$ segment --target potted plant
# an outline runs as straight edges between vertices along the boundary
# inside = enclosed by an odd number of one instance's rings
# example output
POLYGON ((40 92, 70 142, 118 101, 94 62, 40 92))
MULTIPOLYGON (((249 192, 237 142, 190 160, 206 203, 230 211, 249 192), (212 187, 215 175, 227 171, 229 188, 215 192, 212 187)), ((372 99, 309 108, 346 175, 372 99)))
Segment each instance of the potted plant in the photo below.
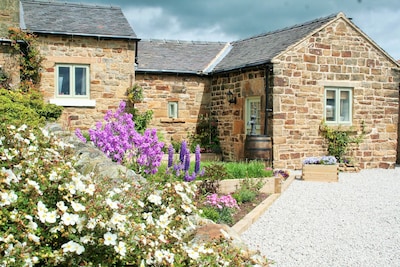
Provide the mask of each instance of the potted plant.
POLYGON ((302 169, 302 179, 306 181, 315 181, 334 182, 338 182, 338 166, 336 158, 333 156, 325 156, 321 157, 309 157, 304 159, 302 169))

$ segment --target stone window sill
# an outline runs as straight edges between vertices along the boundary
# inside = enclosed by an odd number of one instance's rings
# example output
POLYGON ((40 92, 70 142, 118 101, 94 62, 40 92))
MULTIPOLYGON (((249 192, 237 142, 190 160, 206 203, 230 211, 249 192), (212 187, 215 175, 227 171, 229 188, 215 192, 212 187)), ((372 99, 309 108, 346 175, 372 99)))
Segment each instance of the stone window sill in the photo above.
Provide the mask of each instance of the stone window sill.
POLYGON ((160 122, 163 123, 185 123, 185 120, 176 118, 166 118, 164 119, 160 119, 160 122))
POLYGON ((95 107, 96 105, 96 100, 84 99, 75 99, 77 98, 64 99, 54 98, 56 99, 51 99, 48 101, 52 104, 55 104, 59 106, 70 107, 95 107))

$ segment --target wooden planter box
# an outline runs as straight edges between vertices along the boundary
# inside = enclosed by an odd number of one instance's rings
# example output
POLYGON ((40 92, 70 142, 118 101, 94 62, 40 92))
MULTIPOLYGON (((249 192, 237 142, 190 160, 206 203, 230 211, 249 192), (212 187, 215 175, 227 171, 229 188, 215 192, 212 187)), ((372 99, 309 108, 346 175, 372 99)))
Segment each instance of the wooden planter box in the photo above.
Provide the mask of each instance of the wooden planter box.
POLYGON ((308 164, 304 164, 302 168, 302 179, 306 181, 311 181, 330 182, 337 182, 338 180, 338 165, 328 165, 308 164))

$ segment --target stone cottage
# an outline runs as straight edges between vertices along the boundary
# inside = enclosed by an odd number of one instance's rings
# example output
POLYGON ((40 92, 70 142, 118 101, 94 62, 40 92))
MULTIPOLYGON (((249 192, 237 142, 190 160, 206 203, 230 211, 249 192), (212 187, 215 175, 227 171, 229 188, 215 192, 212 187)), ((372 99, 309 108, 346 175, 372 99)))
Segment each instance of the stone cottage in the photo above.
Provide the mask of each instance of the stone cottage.
MULTIPOLYGON (((266 155, 275 168, 300 169, 304 157, 326 155, 326 146, 320 132, 320 126, 323 121, 330 126, 348 130, 358 134, 362 131, 366 133, 361 144, 350 156, 364 168, 391 168, 396 164, 398 137, 397 127, 399 112, 399 64, 343 14, 339 13, 302 24, 230 43, 218 50, 210 60, 207 71, 199 67, 192 69, 192 79, 203 79, 197 95, 204 98, 203 105, 206 112, 218 119, 219 135, 224 160, 245 160, 247 156, 245 145, 253 124, 254 133, 259 136, 265 136, 271 147, 266 155)), ((183 56, 185 51, 177 41, 171 41, 164 44, 152 41, 141 41, 139 45, 138 69, 137 82, 147 86, 149 94, 145 91, 147 108, 160 107, 153 120, 166 132, 174 133, 177 129, 173 121, 182 123, 189 118, 185 99, 181 92, 186 87, 181 77, 188 75, 184 65, 193 63, 191 56, 183 56), (167 116, 169 102, 178 102, 178 116, 170 120, 164 127, 160 124, 167 116), (176 47, 166 55, 165 46, 176 47), (168 66, 163 65, 166 56, 169 60, 168 66), (180 112, 180 106, 184 107, 184 112, 180 112), (144 53, 140 52, 142 44, 144 53)), ((198 51, 202 55, 205 48, 200 47, 198 51)), ((194 118, 200 111, 189 114, 194 118)))
POLYGON ((102 118, 107 110, 116 108, 121 100, 126 98, 126 90, 133 85, 135 77, 134 69, 138 39, 121 10, 117 7, 90 5, 86 4, 28 0, 16 1, 1 0, 13 16, 8 17, 9 25, 19 25, 21 29, 36 34, 41 54, 44 58, 41 83, 40 87, 47 101, 64 107, 61 122, 67 128, 89 128, 102 118))
MULTIPOLYGON (((310 156, 319 156, 327 153, 320 127, 322 120, 332 127, 351 130, 356 134, 365 131, 363 141, 351 155, 363 168, 389 168, 394 166, 398 157, 398 135, 400 65, 342 13, 336 14, 287 28, 228 43, 208 42, 156 41, 140 41, 127 21, 120 8, 81 4, 26 0, 17 1, 0 0, 3 8, 0 17, 0 26, 16 25, 37 35, 41 53, 45 57, 41 87, 47 101, 65 107, 61 121, 66 128, 88 128, 101 119, 106 110, 115 109, 119 101, 126 98, 126 90, 136 82, 144 88, 144 100, 134 106, 140 110, 154 110, 154 115, 151 124, 163 133, 166 140, 181 140, 193 133, 201 116, 214 117, 218 122, 219 137, 224 161, 244 160, 253 156, 245 142, 258 135, 268 146, 263 158, 269 160, 275 168, 299 169, 304 158, 310 156)), ((1 47, 0 65, 7 61, 6 47, 1 47)), ((9 40, 2 37, 1 42, 6 45, 9 40)))

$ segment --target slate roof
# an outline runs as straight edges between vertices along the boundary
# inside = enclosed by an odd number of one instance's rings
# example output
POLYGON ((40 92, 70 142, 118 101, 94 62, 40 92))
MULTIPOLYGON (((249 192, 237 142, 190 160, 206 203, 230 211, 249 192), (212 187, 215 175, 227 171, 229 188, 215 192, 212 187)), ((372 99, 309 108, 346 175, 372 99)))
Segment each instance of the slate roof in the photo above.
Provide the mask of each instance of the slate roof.
POLYGON ((141 40, 138 44, 138 65, 137 72, 144 72, 149 71, 156 72, 191 73, 197 74, 206 73, 210 71, 219 58, 218 56, 225 52, 224 48, 228 45, 226 43, 220 42, 183 41, 175 40, 141 40))
POLYGON ((136 35, 126 18, 119 7, 91 5, 86 4, 49 1, 21 0, 21 7, 20 24, 22 29, 37 33, 62 34, 70 35, 89 36, 112 38, 137 39, 136 35))
POLYGON ((279 30, 270 32, 234 42, 232 44, 232 48, 229 54, 223 58, 219 64, 215 67, 214 71, 217 72, 225 71, 259 65, 271 62, 272 59, 280 53, 287 49, 289 46, 294 44, 320 28, 327 23, 337 17, 337 14, 335 14, 308 22, 279 30))

